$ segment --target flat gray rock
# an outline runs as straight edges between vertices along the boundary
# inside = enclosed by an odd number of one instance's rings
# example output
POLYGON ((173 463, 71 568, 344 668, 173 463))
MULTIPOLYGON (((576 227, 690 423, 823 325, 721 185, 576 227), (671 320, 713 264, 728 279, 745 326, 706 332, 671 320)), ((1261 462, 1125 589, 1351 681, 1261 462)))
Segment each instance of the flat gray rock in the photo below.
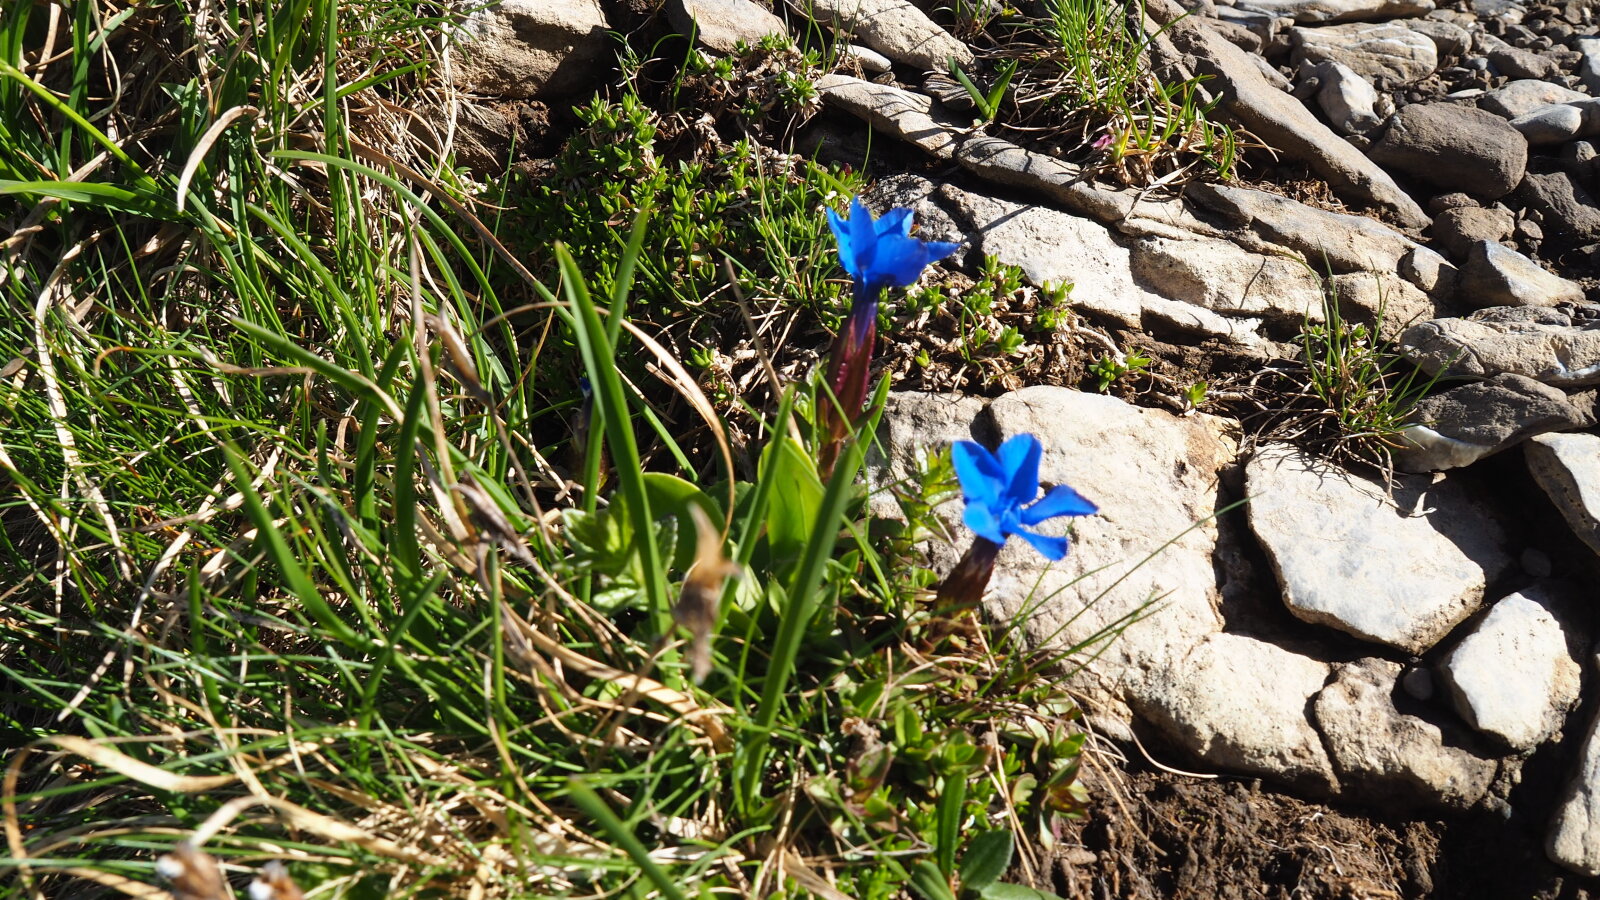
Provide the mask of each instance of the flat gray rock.
POLYGON ((1170 739, 1203 760, 1227 771, 1263 776, 1321 795, 1337 793, 1338 783, 1322 741, 1306 715, 1311 700, 1323 687, 1331 674, 1329 665, 1245 635, 1211 634, 1156 681, 1146 695, 1134 701, 1140 716, 1158 726, 1170 739))
POLYGON ((1495 758, 1472 751, 1468 734, 1444 724, 1401 712, 1394 705, 1395 686, 1402 669, 1399 663, 1373 658, 1339 666, 1335 679, 1314 699, 1313 715, 1347 796, 1381 804, 1386 808, 1423 807, 1470 808, 1484 798, 1499 769, 1495 758))
POLYGON ((1455 260, 1464 262, 1473 245, 1479 241, 1500 242, 1512 234, 1515 224, 1515 215, 1508 209, 1464 206, 1444 210, 1434 217, 1431 233, 1439 245, 1455 260))
POLYGON ((451 77, 458 90, 500 98, 554 97, 590 88, 601 72, 602 62, 610 43, 610 28, 598 0, 506 0, 475 10, 460 26, 451 77))
POLYGON ((1399 110, 1367 153, 1372 160, 1423 183, 1450 190, 1462 189, 1488 200, 1498 199, 1514 190, 1522 180, 1528 161, 1528 142, 1501 117, 1486 111, 1454 102, 1412 103, 1399 110))
POLYGON ((1256 332, 1259 320, 1217 313, 1198 304, 1160 295, 1134 277, 1133 254, 1110 229, 1094 220, 1042 206, 1027 205, 968 192, 947 184, 934 191, 931 201, 946 209, 958 228, 948 235, 925 227, 929 238, 964 241, 976 250, 1022 269, 1034 284, 1075 284, 1068 301, 1075 307, 1138 329, 1156 323, 1198 335, 1215 337, 1246 348, 1263 346, 1256 332))
POLYGON ((964 43, 948 33, 908 0, 808 0, 811 13, 818 20, 830 22, 843 31, 854 36, 859 42, 897 62, 928 71, 948 71, 950 58, 966 67, 975 62, 972 52, 964 43))
POLYGON ((1284 604, 1300 619, 1415 654, 1426 651, 1482 605, 1485 584, 1510 565, 1499 526, 1449 480, 1434 484, 1415 476, 1397 477, 1392 496, 1381 485, 1362 479, 1280 444, 1260 448, 1245 468, 1249 523, 1275 569, 1284 604))
POLYGON ((1549 272, 1528 257, 1497 242, 1479 240, 1470 245, 1457 282, 1457 299, 1473 308, 1517 306, 1551 306, 1584 300, 1583 289, 1575 283, 1549 272))
POLYGON ((1237 0, 1234 7, 1263 13, 1278 18, 1291 18, 1301 24, 1329 23, 1355 21, 1375 21, 1422 16, 1434 9, 1434 3, 1429 0, 1237 0))
POLYGON ((1600 206, 1580 180, 1556 162, 1541 160, 1531 166, 1517 193, 1517 197, 1526 208, 1537 211, 1541 217, 1541 226, 1546 238, 1568 246, 1588 244, 1600 241, 1600 206))
POLYGON ((1530 146, 1538 147, 1565 143, 1572 140, 1600 135, 1600 97, 1592 97, 1588 99, 1541 107, 1510 120, 1511 126, 1524 135, 1530 146))
POLYGON ((824 101, 866 121, 878 130, 913 144, 936 158, 951 159, 963 137, 958 130, 960 124, 941 113, 935 113, 933 99, 924 94, 838 74, 830 74, 818 80, 816 86, 824 101))
POLYGON ((1532 439, 1527 445, 1526 458, 1533 476, 1560 511, 1575 534, 1600 554, 1600 436, 1584 433, 1543 435, 1532 439))
POLYGON ((1581 667, 1571 648, 1555 589, 1536 586, 1498 600, 1483 619, 1451 650, 1438 670, 1456 709, 1471 728, 1492 736, 1518 752, 1531 750, 1557 732, 1579 697, 1581 667))
POLYGON ((1351 23, 1318 27, 1296 27, 1290 31, 1293 64, 1298 68, 1308 62, 1313 64, 1331 60, 1342 63, 1369 80, 1380 90, 1389 90, 1418 81, 1438 68, 1438 50, 1431 39, 1398 23, 1351 23))
POLYGON ((1588 95, 1556 83, 1534 79, 1522 79, 1512 81, 1483 95, 1478 101, 1480 108, 1510 120, 1550 105, 1586 99, 1588 95))
MULTIPOLYGON (((1171 0, 1151 0, 1145 5, 1150 18, 1165 28, 1163 41, 1152 47, 1152 60, 1174 72, 1183 71, 1215 79, 1207 88, 1220 97, 1220 110, 1288 158, 1301 162, 1329 182, 1335 192, 1342 198, 1387 209, 1406 227, 1426 227, 1429 218, 1383 169, 1337 135, 1294 98, 1270 83, 1249 55, 1204 25, 1183 17, 1183 9, 1171 0), (1157 59, 1156 49, 1169 44, 1177 58, 1157 59)), ((1413 36, 1427 45, 1426 53, 1436 55, 1431 41, 1413 36)))
POLYGON ((1295 95, 1304 97, 1308 91, 1335 131, 1345 135, 1366 133, 1377 127, 1383 119, 1376 110, 1380 97, 1370 82, 1344 64, 1334 61, 1326 61, 1305 67, 1301 72, 1301 84, 1295 95))
POLYGON ((1404 447, 1393 452, 1396 467, 1407 472, 1429 472, 1464 467, 1515 445, 1534 435, 1592 425, 1592 416, 1575 407, 1564 392, 1520 375, 1502 374, 1486 381, 1454 387, 1426 398, 1413 409, 1408 418, 1417 423, 1400 434, 1404 447))
POLYGON ((684 34, 694 33, 699 44, 719 53, 733 53, 740 42, 751 45, 770 35, 780 35, 788 42, 787 28, 783 20, 751 0, 667 0, 668 18, 673 27, 684 34))
POLYGON ((1280 195, 1228 185, 1201 182, 1190 185, 1186 193, 1200 205, 1222 215, 1227 220, 1258 235, 1265 244, 1293 251, 1319 271, 1330 269, 1335 275, 1356 272, 1397 273, 1438 303, 1444 301, 1454 289, 1455 268, 1433 251, 1372 218, 1320 210, 1280 195))
POLYGON ((1398 346, 1403 355, 1431 375, 1443 372, 1445 377, 1486 378, 1505 373, 1522 375, 1552 386, 1567 388, 1600 384, 1600 322, 1577 323, 1565 312, 1551 307, 1491 307, 1461 318, 1447 318, 1416 324, 1403 333, 1398 346))
POLYGON ((1600 714, 1596 714, 1587 731, 1576 770, 1566 786, 1555 813, 1546 845, 1547 854, 1555 862, 1583 875, 1591 877, 1600 876, 1600 714))

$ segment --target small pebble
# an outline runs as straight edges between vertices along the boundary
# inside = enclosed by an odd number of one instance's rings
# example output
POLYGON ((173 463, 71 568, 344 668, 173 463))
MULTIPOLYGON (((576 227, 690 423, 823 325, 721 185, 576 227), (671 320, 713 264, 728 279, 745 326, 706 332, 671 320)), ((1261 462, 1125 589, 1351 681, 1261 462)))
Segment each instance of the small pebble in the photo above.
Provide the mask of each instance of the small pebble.
POLYGON ((1409 696, 1420 701, 1428 701, 1433 697, 1435 688, 1433 678, 1430 671, 1424 668, 1415 668, 1405 673, 1401 679, 1402 687, 1409 696))
POLYGON ((1428 204, 1428 210, 1431 215, 1436 216, 1450 209, 1476 207, 1480 205, 1467 194, 1462 192, 1453 192, 1433 197, 1428 204))
POLYGON ((1523 219, 1517 223, 1515 232, 1518 238, 1525 242, 1541 242, 1544 238, 1542 227, 1530 219, 1523 219))

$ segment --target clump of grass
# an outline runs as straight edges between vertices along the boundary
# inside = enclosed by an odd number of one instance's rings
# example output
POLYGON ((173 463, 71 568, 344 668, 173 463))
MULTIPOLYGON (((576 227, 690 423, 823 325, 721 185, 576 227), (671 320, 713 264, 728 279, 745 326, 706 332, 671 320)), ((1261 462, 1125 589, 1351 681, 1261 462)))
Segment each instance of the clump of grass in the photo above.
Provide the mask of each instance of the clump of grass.
POLYGON ((1307 320, 1297 340, 1302 356, 1292 365, 1268 369, 1255 378, 1260 410, 1247 418, 1260 422, 1259 437, 1294 442, 1335 461, 1375 467, 1385 473, 1393 473, 1392 452, 1405 446, 1401 434, 1414 423, 1413 410, 1432 390, 1439 376, 1428 377, 1412 366, 1382 338, 1385 311, 1381 305, 1372 323, 1347 320, 1330 278, 1324 296, 1321 321, 1307 320))
POLYGON ((1048 878, 1028 844, 978 834, 1050 833, 1057 817, 1081 815, 1076 710, 1014 638, 929 609, 909 534, 934 528, 935 474, 912 487, 905 532, 868 518, 859 473, 871 420, 823 479, 798 389, 780 384, 750 407, 742 441, 659 337, 721 289, 699 257, 729 257, 767 315, 829 305, 819 203, 852 183, 815 166, 778 167, 757 147, 715 165, 661 157, 646 132, 653 113, 623 100, 593 104, 555 182, 521 186, 538 204, 485 222, 467 206, 443 162, 420 157, 365 116, 427 90, 428 41, 373 55, 385 42, 443 33, 448 10, 308 1, 285 8, 249 0, 191 19, 180 3, 159 3, 101 21, 91 5, 76 5, 69 54, 45 66, 30 2, 0 7, 0 215, 19 224, 0 246, 1 465, 13 487, 0 497, 5 618, 0 723, 14 748, 3 784, 8 892, 50 896, 143 888, 165 852, 200 844, 230 874, 280 858, 296 882, 330 896, 497 896, 837 892, 865 898, 991 890, 1003 869, 1048 878), (114 74, 148 34, 185 35, 164 59, 165 91, 119 94, 114 74), (709 434, 702 460, 679 439, 692 426, 709 434))
POLYGON ((1198 78, 1175 84, 1164 84, 1149 68, 1142 9, 1102 0, 1048 0, 1041 20, 1007 24, 1008 35, 992 54, 1008 60, 1001 72, 1011 73, 1012 111, 998 122, 1026 143, 1086 166, 1121 184, 1142 187, 1179 183, 1198 176, 1230 177, 1241 145, 1232 128, 1209 118, 1216 101, 1204 101, 1198 78))

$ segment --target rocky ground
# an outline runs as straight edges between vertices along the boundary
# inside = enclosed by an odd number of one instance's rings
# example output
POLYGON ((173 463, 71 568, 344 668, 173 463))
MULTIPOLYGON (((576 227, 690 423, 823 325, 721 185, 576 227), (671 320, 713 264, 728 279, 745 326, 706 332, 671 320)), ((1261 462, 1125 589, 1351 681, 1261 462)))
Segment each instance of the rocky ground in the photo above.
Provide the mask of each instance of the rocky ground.
MULTIPOLYGON (((1122 630, 1076 678, 1095 729, 1127 762, 1100 768, 1101 807, 1075 832, 1053 836, 1052 888, 1072 897, 1585 897, 1600 887, 1600 786, 1595 600, 1600 578, 1600 394, 1600 161, 1600 24, 1588 0, 1544 4, 1481 0, 1438 9, 1431 0, 1148 0, 1143 18, 1151 66, 1172 84, 1197 76, 1217 111, 1277 155, 1255 154, 1233 182, 1174 178, 1163 191, 1119 185, 1092 135, 1063 149, 974 120, 937 77, 952 57, 980 71, 1002 48, 957 37, 904 0, 815 0, 816 19, 857 42, 843 68, 818 82, 826 110, 798 136, 801 144, 859 166, 863 122, 893 146, 871 156, 875 206, 913 206, 927 238, 961 242, 968 269, 986 255, 1021 268, 1033 285, 1074 283, 1060 341, 1102 341, 1115 356, 1143 347, 1157 357, 1147 389, 1121 398, 1079 391, 1083 369, 1053 364, 1046 340, 1032 368, 975 385, 938 366, 898 365, 945 338, 886 337, 885 358, 902 379, 886 420, 879 479, 908 475, 927 445, 1033 431, 1046 442, 1045 480, 1072 483, 1101 506, 1102 515, 1078 522, 1069 564, 1051 568, 1008 548, 987 610, 996 623, 1017 623, 1032 646, 1065 646, 1122 630), (1333 330, 1342 319, 1367 323, 1426 375, 1443 378, 1415 411, 1391 474, 1329 460, 1312 439, 1327 429, 1293 416, 1263 424, 1252 387, 1292 369, 1306 324, 1333 330), (1179 390, 1204 379, 1214 392, 1198 409, 1179 390)), ((505 4, 479 20, 458 74, 463 88, 493 97, 463 133, 483 147, 521 128, 526 148, 559 131, 560 97, 578 90, 606 29, 649 20, 650 7, 572 2, 505 4), (535 80, 494 44, 497 35, 543 60, 544 105, 525 101, 535 80)), ((747 0, 668 0, 668 19, 715 53, 789 25, 747 0)))

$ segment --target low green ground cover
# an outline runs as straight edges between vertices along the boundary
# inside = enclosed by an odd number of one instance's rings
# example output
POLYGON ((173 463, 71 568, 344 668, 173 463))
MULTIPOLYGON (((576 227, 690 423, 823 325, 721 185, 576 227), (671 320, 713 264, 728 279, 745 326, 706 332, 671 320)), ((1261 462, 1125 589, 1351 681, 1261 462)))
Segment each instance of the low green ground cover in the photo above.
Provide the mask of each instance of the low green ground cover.
MULTIPOLYGON (((932 509, 964 485, 972 528, 992 544, 1049 517, 1087 511, 1056 492, 1033 504, 1026 449, 929 459, 916 482, 890 486, 901 520, 870 518, 859 472, 888 381, 864 381, 873 331, 948 305, 975 321, 1022 284, 992 260, 964 298, 914 287, 904 268, 862 293, 875 262, 839 244, 827 225, 864 186, 862 175, 773 150, 815 98, 805 77, 832 57, 825 45, 790 59, 791 76, 749 81, 780 49, 753 46, 734 65, 693 55, 653 86, 624 53, 625 86, 582 106, 577 131, 544 176, 509 175, 480 190, 437 156, 438 137, 406 109, 441 108, 444 89, 431 68, 460 9, 327 1, 55 6, 0 0, 0 522, 0 727, 5 739, 3 896, 119 896, 217 862, 240 885, 271 859, 312 896, 662 896, 1043 897, 1047 854, 1059 819, 1085 812, 1077 711, 1050 676, 1064 660, 1022 650, 1013 627, 979 627, 972 597, 919 566, 918 542, 954 540, 932 509), (658 132, 713 98, 720 128, 755 123, 709 158, 658 132), (783 346, 786 334, 843 334, 814 377, 783 346), (740 351, 760 358, 762 377, 739 385, 717 368, 740 351)), ((967 357, 1017 351, 1024 332, 1000 325, 962 344, 967 357)), ((1067 315, 1062 287, 1039 304, 1045 328, 1067 315)), ((894 247, 924 247, 892 218, 894 247)))

